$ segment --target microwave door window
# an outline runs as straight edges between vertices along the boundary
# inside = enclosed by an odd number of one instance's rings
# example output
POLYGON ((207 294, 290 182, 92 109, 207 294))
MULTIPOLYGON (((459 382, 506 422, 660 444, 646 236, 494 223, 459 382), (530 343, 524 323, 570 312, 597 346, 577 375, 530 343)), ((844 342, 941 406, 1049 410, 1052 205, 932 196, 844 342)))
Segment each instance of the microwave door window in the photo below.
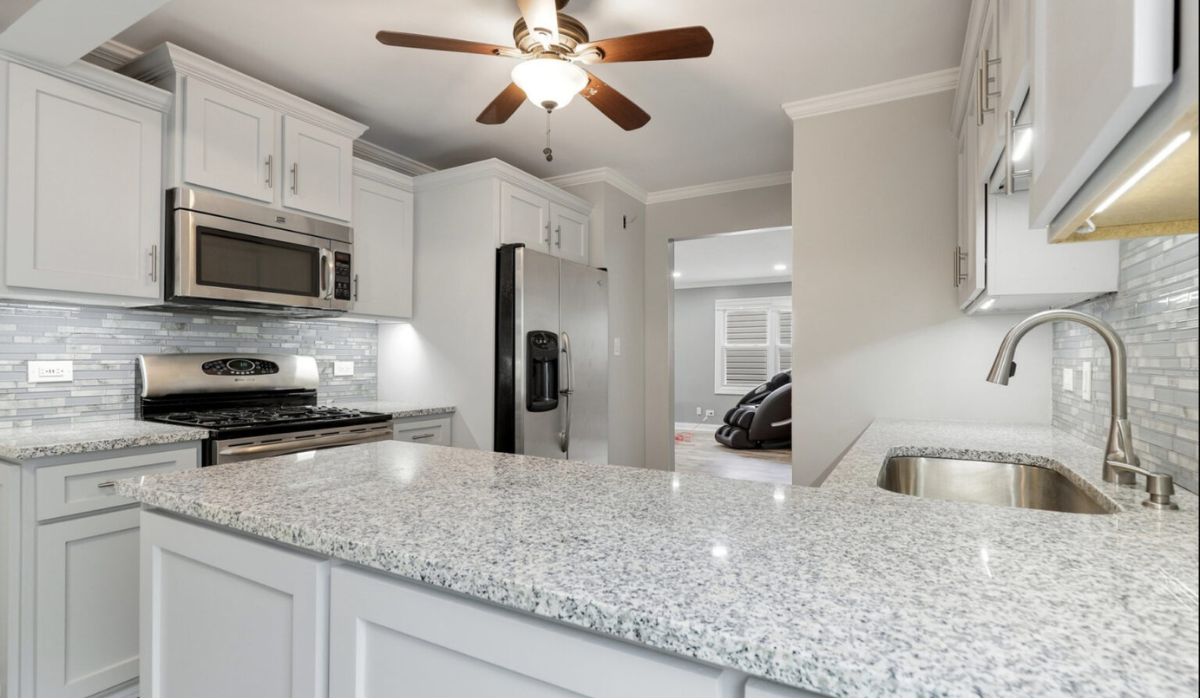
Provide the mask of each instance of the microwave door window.
POLYGON ((302 246, 212 229, 200 228, 198 234, 196 275, 198 283, 202 285, 288 294, 315 298, 320 295, 320 249, 310 246, 302 246))

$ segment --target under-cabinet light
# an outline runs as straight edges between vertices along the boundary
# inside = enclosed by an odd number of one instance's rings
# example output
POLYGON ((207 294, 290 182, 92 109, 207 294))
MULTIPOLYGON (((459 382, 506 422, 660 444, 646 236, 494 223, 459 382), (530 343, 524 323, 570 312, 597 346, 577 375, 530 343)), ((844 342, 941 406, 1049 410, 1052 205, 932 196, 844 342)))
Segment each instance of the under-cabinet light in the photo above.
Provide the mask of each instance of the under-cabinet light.
POLYGON ((673 278, 679 278, 682 276, 682 272, 678 271, 673 271, 671 274, 673 278))
POLYGON ((1102 202, 1095 210, 1092 216, 1096 216, 1106 210, 1118 199, 1131 189, 1150 172, 1165 160, 1176 150, 1191 138, 1191 132, 1187 131, 1177 136, 1166 146, 1102 202))
POLYGON ((1012 159, 1014 163, 1022 161, 1028 155, 1031 145, 1033 134, 1033 128, 1024 128, 1021 131, 1013 148, 1012 159))
POLYGON ((778 263, 773 266, 774 270, 779 272, 786 271, 787 265, 782 263, 778 263))
POLYGON ((996 301, 995 297, 986 301, 980 306, 980 310, 985 311, 991 309, 994 305, 996 301))

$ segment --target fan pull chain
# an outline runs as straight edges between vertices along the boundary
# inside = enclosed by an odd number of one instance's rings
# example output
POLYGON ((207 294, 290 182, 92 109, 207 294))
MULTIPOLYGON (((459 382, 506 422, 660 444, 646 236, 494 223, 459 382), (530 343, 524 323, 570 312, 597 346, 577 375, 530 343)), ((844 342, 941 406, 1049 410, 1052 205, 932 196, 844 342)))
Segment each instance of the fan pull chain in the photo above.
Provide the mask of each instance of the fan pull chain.
POLYGON ((546 137, 545 148, 543 149, 543 153, 548 163, 549 162, 553 161, 553 153, 550 144, 551 126, 550 121, 552 110, 546 110, 546 137))

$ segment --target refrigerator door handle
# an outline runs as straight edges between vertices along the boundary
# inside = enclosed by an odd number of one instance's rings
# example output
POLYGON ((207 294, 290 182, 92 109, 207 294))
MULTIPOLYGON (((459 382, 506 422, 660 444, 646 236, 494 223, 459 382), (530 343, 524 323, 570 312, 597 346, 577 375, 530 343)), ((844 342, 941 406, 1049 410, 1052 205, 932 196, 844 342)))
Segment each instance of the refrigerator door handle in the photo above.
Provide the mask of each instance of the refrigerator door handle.
POLYGON ((574 382, 573 366, 571 354, 570 337, 568 333, 562 331, 560 343, 563 360, 566 382, 559 392, 563 399, 562 421, 563 427, 559 435, 560 450, 565 453, 569 453, 571 426, 571 396, 573 392, 574 382))

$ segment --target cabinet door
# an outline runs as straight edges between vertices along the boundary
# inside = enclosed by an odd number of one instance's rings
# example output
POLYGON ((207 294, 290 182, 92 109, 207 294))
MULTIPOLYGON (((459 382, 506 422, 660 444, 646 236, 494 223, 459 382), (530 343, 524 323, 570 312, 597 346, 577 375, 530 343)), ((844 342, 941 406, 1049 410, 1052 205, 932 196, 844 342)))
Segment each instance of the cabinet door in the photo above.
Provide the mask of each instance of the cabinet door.
POLYGON ((549 201, 545 198, 527 191, 508 182, 501 182, 500 225, 500 242, 508 244, 522 243, 530 249, 542 252, 550 252, 549 201))
POLYGON ((353 204, 354 240, 353 300, 355 313, 398 318, 412 317, 413 282, 413 194, 365 177, 355 177, 353 204))
POLYGON ((142 654, 140 690, 143 697, 325 697, 327 690, 328 561, 199 524, 143 511, 141 517, 141 632, 142 654))
POLYGON ((35 680, 37 696, 89 696, 138 677, 138 509, 127 509, 37 526, 36 566, 37 586, 35 626, 36 634, 35 680))
POLYGON ((152 299, 159 299, 158 262, 163 218, 162 159, 163 114, 21 66, 9 64, 8 99, 8 136, 5 281, 8 286, 152 299))
POLYGON ((352 170, 353 164, 352 139, 311 124, 286 114, 283 119, 284 129, 283 151, 286 185, 283 191, 282 204, 288 208, 346 221, 350 220, 352 212, 352 170))
POLYGON ((550 203, 550 221, 554 254, 564 259, 583 264, 588 264, 588 254, 589 218, 588 214, 578 212, 554 203, 550 203))
POLYGON ((563 697, 579 695, 591 697, 719 697, 721 670, 592 633, 412 583, 348 567, 338 567, 331 574, 329 629, 330 667, 329 688, 332 697, 563 697))
POLYGON ((996 15, 1000 63, 1000 110, 1018 112, 1029 88, 1029 65, 1031 18, 1031 0, 995 0, 998 4, 996 15))
POLYGON ((978 161, 978 141, 974 118, 968 115, 964 122, 960 139, 958 159, 959 173, 959 228, 954 271, 960 309, 967 306, 984 290, 986 270, 984 181, 979 174, 978 161))
POLYGON ((1030 190, 1030 225, 1046 227, 1173 79, 1174 7, 1173 0, 1108 0, 1100 4, 1090 0, 1036 0, 1034 5, 1033 122, 1035 130, 1033 177, 1030 190))
POLYGON ((277 113, 269 107, 226 91, 189 76, 184 83, 183 146, 183 179, 188 183, 266 202, 275 202, 274 186, 279 167, 276 154, 277 113))

